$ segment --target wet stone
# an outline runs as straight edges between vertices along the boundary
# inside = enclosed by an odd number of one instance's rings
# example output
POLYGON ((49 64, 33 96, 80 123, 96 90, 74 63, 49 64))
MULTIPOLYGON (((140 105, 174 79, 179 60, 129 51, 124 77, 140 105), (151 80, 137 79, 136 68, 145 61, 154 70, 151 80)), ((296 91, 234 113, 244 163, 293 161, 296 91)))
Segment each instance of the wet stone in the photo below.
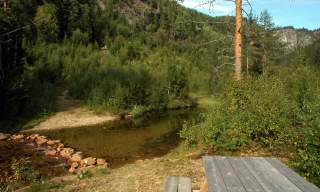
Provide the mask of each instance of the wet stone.
POLYGON ((81 161, 83 157, 81 152, 78 152, 73 155, 72 156, 70 160, 73 162, 81 162, 81 161))
POLYGON ((28 139, 34 141, 38 136, 39 138, 39 134, 33 134, 31 135, 30 135, 28 139))
POLYGON ((98 166, 102 165, 106 165, 107 163, 105 159, 98 158, 97 160, 97 164, 98 166))
POLYGON ((51 145, 56 145, 60 143, 62 141, 58 140, 50 140, 46 142, 48 143, 46 144, 53 146, 51 145))
POLYGON ((80 167, 79 166, 79 164, 75 162, 74 161, 71 165, 71 167, 76 168, 80 167))
POLYGON ((0 141, 7 140, 10 136, 10 134, 8 134, 0 133, 0 141))
POLYGON ((51 156, 56 156, 57 155, 57 151, 53 149, 49 150, 48 149, 45 153, 46 155, 51 156))
POLYGON ((15 140, 19 140, 24 138, 24 135, 18 134, 20 135, 13 135, 12 134, 11 139, 15 140))
POLYGON ((92 166, 96 164, 96 158, 90 157, 83 159, 83 163, 87 166, 92 166))
POLYGON ((60 151, 60 155, 65 158, 70 159, 71 158, 73 153, 74 153, 74 149, 70 148, 64 148, 60 151))
POLYGON ((38 145, 40 146, 44 144, 48 141, 46 138, 47 137, 41 136, 39 137, 37 137, 35 141, 37 144, 38 145))

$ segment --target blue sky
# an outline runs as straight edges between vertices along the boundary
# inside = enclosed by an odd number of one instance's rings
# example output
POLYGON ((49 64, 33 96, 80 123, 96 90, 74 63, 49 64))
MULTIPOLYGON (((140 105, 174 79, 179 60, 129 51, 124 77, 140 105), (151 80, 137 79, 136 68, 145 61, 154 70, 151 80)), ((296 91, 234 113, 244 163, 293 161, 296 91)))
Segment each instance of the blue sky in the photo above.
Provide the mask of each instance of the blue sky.
MULTIPOLYGON (((250 0, 250 4, 251 2, 254 14, 259 14, 261 11, 266 10, 272 15, 274 23, 278 26, 293 26, 297 28, 301 28, 316 29, 320 28, 320 0, 250 0)), ((225 15, 234 15, 234 3, 229 1, 221 0, 217 0, 213 5, 203 4, 208 0, 184 0, 183 5, 190 8, 195 9, 204 13, 216 16, 225 15)), ((248 10, 250 8, 247 6, 244 7, 248 10)), ((243 0, 245 4, 246 1, 247 0, 243 0)))

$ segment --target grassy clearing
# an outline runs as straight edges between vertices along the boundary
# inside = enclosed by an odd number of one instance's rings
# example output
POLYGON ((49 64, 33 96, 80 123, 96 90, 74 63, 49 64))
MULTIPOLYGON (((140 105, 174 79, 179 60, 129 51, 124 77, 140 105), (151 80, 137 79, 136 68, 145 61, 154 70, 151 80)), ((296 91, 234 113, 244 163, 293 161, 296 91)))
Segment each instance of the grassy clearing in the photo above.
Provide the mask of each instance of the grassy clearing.
POLYGON ((196 100, 197 104, 200 109, 208 110, 220 104, 220 102, 216 96, 212 95, 203 94, 191 93, 190 96, 192 98, 195 100, 196 100))
MULTIPOLYGON (((63 183, 59 182, 58 188, 48 188, 41 186, 33 187, 39 191, 58 191, 69 192, 73 191, 90 192, 96 191, 103 192, 162 192, 164 184, 165 178, 170 175, 175 175, 191 177, 192 179, 194 189, 199 189, 204 179, 204 171, 201 159, 201 152, 197 149, 186 148, 184 144, 181 145, 164 156, 156 158, 135 161, 134 163, 128 164, 116 169, 107 169, 103 167, 94 168, 90 170, 88 175, 85 179, 79 180, 75 175, 73 179, 68 178, 67 182, 63 183)), ((43 184, 49 186, 56 186, 51 182, 43 184)), ((32 191, 30 187, 27 191, 32 191)))

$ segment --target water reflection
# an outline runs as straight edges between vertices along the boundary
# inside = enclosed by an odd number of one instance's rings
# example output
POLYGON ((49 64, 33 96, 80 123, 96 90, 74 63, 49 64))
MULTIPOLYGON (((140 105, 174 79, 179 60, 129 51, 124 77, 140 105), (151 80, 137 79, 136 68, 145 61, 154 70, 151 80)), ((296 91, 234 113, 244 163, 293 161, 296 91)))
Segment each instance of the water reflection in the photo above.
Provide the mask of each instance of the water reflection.
POLYGON ((181 110, 172 112, 165 114, 150 117, 146 120, 134 121, 123 121, 102 126, 77 128, 48 131, 44 131, 39 133, 55 139, 59 139, 69 146, 77 149, 88 155, 96 157, 111 159, 115 163, 143 158, 148 158, 154 156, 158 156, 163 155, 176 146, 180 141, 178 133, 181 128, 184 121, 195 117, 198 111, 190 109, 191 110, 181 110))

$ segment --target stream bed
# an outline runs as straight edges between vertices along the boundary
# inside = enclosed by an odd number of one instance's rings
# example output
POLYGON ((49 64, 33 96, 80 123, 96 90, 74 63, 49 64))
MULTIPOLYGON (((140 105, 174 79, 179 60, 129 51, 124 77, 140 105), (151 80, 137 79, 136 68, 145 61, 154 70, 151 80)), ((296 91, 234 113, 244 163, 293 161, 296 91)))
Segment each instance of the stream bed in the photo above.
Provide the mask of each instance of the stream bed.
POLYGON ((53 139, 59 139, 66 145, 81 151, 85 154, 90 156, 107 159, 111 163, 112 167, 120 166, 126 163, 134 161, 138 159, 143 159, 157 157, 164 155, 177 146, 181 141, 179 137, 179 133, 185 121, 198 117, 199 111, 195 109, 189 109, 187 110, 177 110, 162 114, 152 115, 142 120, 123 120, 98 126, 90 127, 73 128, 45 131, 38 131, 37 133, 47 136, 53 139))

